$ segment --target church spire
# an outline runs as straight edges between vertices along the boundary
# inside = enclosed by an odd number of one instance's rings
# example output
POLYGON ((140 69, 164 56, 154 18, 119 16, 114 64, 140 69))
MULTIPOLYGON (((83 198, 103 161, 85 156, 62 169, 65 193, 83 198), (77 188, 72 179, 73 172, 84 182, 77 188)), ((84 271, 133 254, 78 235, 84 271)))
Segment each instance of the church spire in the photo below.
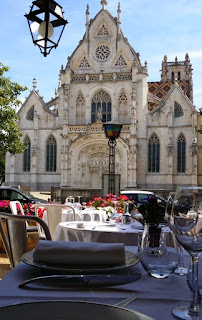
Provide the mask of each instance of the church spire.
POLYGON ((118 3, 117 18, 117 34, 119 38, 120 34, 120 28, 121 20, 120 16, 121 12, 120 6, 120 2, 118 3))
POLYGON ((107 1, 106 0, 102 0, 101 3, 103 11, 104 10, 106 9, 107 1))
POLYGON ((33 85, 33 90, 37 91, 36 90, 37 86, 37 82, 35 78, 34 78, 32 83, 33 85))
POLYGON ((89 37, 89 6, 87 3, 86 14, 86 39, 90 38, 89 37))

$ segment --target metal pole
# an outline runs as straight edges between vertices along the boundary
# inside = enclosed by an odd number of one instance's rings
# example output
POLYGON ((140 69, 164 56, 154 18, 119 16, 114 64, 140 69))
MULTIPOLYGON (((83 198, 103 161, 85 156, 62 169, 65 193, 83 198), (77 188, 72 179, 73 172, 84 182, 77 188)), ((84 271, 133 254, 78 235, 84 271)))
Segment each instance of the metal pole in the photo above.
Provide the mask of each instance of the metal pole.
POLYGON ((108 189, 108 193, 113 194, 115 194, 115 152, 116 140, 114 139, 109 139, 108 142, 109 148, 110 146, 109 155, 109 180, 108 189))

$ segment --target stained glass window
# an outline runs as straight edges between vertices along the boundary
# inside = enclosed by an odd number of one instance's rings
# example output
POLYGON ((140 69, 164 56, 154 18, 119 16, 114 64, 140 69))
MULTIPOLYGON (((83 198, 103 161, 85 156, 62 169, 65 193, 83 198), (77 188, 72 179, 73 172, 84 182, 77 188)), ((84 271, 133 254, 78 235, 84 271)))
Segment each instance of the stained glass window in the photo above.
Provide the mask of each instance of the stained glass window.
POLYGON ((175 118, 183 116, 184 114, 183 110, 181 106, 178 102, 175 101, 174 104, 174 116, 175 118))
POLYGON ((27 136, 24 141, 25 145, 26 143, 27 148, 24 150, 23 155, 23 171, 26 172, 30 172, 31 155, 31 143, 29 137, 27 136))
POLYGON ((109 95, 105 92, 101 90, 95 94, 92 100, 91 107, 91 123, 92 123, 96 122, 99 117, 101 118, 102 122, 107 122, 111 120, 111 99, 109 95))
POLYGON ((34 119, 34 106, 32 106, 28 111, 26 117, 27 120, 29 120, 33 121, 34 119))
POLYGON ((55 172, 56 170, 57 146, 56 140, 52 134, 48 139, 46 145, 46 171, 49 172, 55 172))
POLYGON ((178 139, 177 146, 177 169, 178 173, 185 173, 186 167, 186 143, 184 135, 181 133, 178 139))
POLYGON ((148 147, 148 172, 159 172, 160 170, 160 146, 159 139, 156 134, 152 134, 152 135, 149 140, 148 147))

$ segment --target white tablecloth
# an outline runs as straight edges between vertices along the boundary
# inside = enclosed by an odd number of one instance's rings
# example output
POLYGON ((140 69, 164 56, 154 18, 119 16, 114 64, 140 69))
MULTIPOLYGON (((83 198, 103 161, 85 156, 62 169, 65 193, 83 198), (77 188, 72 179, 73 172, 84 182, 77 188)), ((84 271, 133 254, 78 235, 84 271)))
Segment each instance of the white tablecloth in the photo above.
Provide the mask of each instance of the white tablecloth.
POLYGON ((105 242, 103 243, 112 242, 121 242, 126 245, 131 246, 138 245, 138 236, 141 235, 142 231, 141 229, 136 228, 135 224, 130 225, 122 224, 109 223, 89 222, 83 222, 83 227, 81 223, 75 222, 61 222, 57 227, 54 234, 53 240, 62 241, 69 241, 92 242, 105 242))

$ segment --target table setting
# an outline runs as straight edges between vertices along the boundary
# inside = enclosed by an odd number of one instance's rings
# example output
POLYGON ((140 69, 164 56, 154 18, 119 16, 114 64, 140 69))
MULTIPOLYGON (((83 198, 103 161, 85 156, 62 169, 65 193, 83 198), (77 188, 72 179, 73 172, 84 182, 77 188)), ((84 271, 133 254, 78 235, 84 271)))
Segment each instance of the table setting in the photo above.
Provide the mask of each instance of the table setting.
MULTIPOLYGON (((41 265, 27 263, 24 256, 21 263, 17 266, 0 282, 0 317, 3 317, 5 311, 1 307, 21 303, 26 304, 53 301, 72 301, 76 302, 80 301, 88 303, 95 303, 113 306, 130 297, 135 296, 134 300, 127 305, 127 309, 132 310, 136 313, 132 314, 132 320, 154 319, 158 320, 162 319, 175 319, 171 314, 171 308, 175 306, 180 300, 189 302, 191 298, 191 292, 185 289, 187 285, 185 277, 180 277, 173 274, 169 279, 159 280, 149 276, 142 266, 138 253, 138 247, 124 246, 120 243, 118 244, 97 244, 97 252, 103 254, 103 249, 107 250, 109 254, 104 266, 101 268, 99 263, 95 268, 90 265, 86 266, 80 265, 78 255, 74 252, 76 261, 78 262, 77 269, 71 267, 71 263, 67 268, 61 263, 63 260, 58 263, 59 259, 64 259, 64 248, 58 253, 61 243, 52 244, 48 244, 44 247, 43 241, 37 249, 38 253, 36 252, 37 260, 41 259, 40 254, 43 252, 41 265), (46 263, 50 258, 48 253, 51 246, 57 253, 57 264, 60 270, 56 270, 55 265, 47 267, 46 263), (127 251, 132 256, 132 260, 127 267, 126 261, 122 260, 127 251), (111 260, 112 265, 108 265, 110 253, 114 251, 114 245, 116 249, 115 260, 111 260), (45 264, 44 261, 44 249, 45 251, 45 264), (25 282, 33 279, 35 279, 31 282, 25 282), (84 281, 80 280, 84 277, 84 281)), ((90 253, 93 248, 92 244, 88 244, 76 243, 79 253, 86 250, 90 253)), ((74 250, 72 243, 68 245, 68 254, 74 250)), ((91 319, 89 309, 88 310, 87 316, 81 319, 91 319)), ((67 304, 66 315, 70 313, 67 304)), ((61 319, 65 316, 58 313, 61 319)), ((43 305, 39 310, 43 310, 43 305)), ((78 315, 75 319, 80 319, 78 315)), ((54 258, 50 257, 55 262, 54 258)), ((73 311, 70 312, 75 315, 73 311)))
MULTIPOLYGON (((40 240, 33 251, 28 251, 22 256, 22 260, 0 283, 0 318, 12 314, 12 319, 31 319, 37 313, 29 311, 37 308, 42 320, 50 319, 50 314, 56 320, 70 319, 87 320, 96 318, 103 319, 103 315, 107 318, 139 320, 186 319, 198 320, 202 319, 200 307, 201 291, 200 283, 201 273, 196 272, 198 264, 193 257, 191 262, 189 249, 193 242, 196 246, 197 256, 200 249, 200 236, 197 224, 199 220, 197 214, 193 214, 193 205, 181 213, 179 208, 183 208, 174 198, 169 218, 169 224, 161 221, 158 216, 153 215, 153 224, 147 218, 148 211, 143 212, 144 223, 132 220, 123 222, 111 220, 106 222, 84 221, 63 222, 58 225, 56 231, 64 224, 62 230, 71 229, 83 233, 111 235, 107 238, 95 238, 93 242, 91 237, 79 238, 78 233, 75 239, 66 239, 40 240), (184 262, 188 271, 188 275, 175 273, 180 263, 180 248, 179 243, 183 245, 182 233, 188 236, 188 250, 183 251, 184 262), (175 311, 181 306, 188 306, 188 316, 176 315, 175 311), (120 235, 131 235, 129 246, 120 235), (197 305, 197 309, 190 312, 193 305, 197 305), (177 202, 177 211, 173 209, 177 202), (53 306, 57 313, 52 312, 53 306), (48 318, 47 309, 50 313, 48 318)), ((155 210, 155 198, 150 201, 155 210)), ((194 209, 197 213, 197 205, 194 209)))

